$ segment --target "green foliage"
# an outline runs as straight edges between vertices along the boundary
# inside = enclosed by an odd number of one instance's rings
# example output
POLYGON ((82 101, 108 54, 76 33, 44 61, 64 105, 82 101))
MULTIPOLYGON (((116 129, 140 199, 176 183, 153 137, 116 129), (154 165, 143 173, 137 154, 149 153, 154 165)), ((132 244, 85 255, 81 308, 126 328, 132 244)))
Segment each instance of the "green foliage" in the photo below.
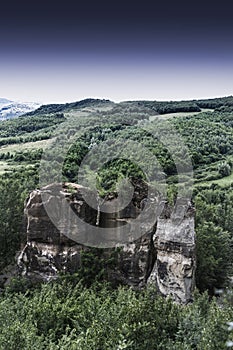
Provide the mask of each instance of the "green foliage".
POLYGON ((62 104, 49 104, 40 106, 39 108, 34 111, 27 113, 26 116, 34 116, 46 114, 54 114, 64 112, 66 112, 72 109, 77 109, 82 108, 95 106, 95 107, 99 105, 107 105, 112 103, 108 100, 102 99, 96 99, 88 98, 83 100, 75 102, 62 104))
POLYGON ((50 126, 58 124, 65 121, 65 118, 63 114, 56 114, 54 115, 43 115, 31 117, 24 117, 26 116, 19 117, 15 119, 11 119, 4 121, 1 122, 0 127, 1 138, 8 137, 12 137, 16 136, 18 137, 26 133, 30 133, 38 130, 50 127, 50 126))
POLYGON ((232 274, 233 268, 233 210, 232 206, 233 192, 231 187, 226 189, 217 187, 200 191, 196 196, 195 200, 196 212, 197 254, 197 261, 196 282, 198 287, 201 291, 208 290, 213 296, 215 288, 221 288, 227 285, 228 277, 232 274))
MULTIPOLYGON (((64 124, 64 133, 56 138, 56 145, 60 143, 60 147, 51 149, 51 160, 44 169, 50 182, 51 174, 56 181, 56 172, 59 162, 63 161, 60 156, 63 147, 70 137, 74 137, 78 130, 83 130, 79 139, 74 142, 70 148, 63 163, 63 179, 77 183, 80 164, 89 151, 93 151, 93 155, 90 159, 87 175, 93 184, 97 186, 99 193, 103 196, 110 192, 115 192, 119 185, 119 180, 135 177, 146 179, 142 169, 145 163, 147 167, 147 175, 153 176, 154 170, 151 166, 150 154, 154 155, 166 177, 168 186, 167 197, 170 203, 174 202, 178 188, 177 170, 173 158, 178 157, 185 168, 186 153, 184 154, 179 141, 172 140, 170 151, 159 141, 159 135, 166 133, 166 124, 171 128, 176 128, 182 136, 188 147, 193 159, 196 181, 211 181, 228 175, 232 166, 233 133, 232 128, 232 113, 220 107, 225 106, 231 106, 232 97, 214 100, 202 101, 161 102, 149 101, 125 102, 114 106, 111 110, 104 112, 104 117, 98 113, 93 113, 84 118, 80 118, 72 125, 72 117, 66 115, 73 127, 64 124), (105 154, 106 143, 102 145, 103 141, 107 142, 108 148, 107 152, 108 156, 114 155, 115 148, 124 140, 132 140, 150 151, 149 156, 145 153, 135 151, 135 162, 125 159, 115 159, 104 163, 104 158, 96 175, 91 171, 99 165, 98 154, 92 150, 97 146, 101 154, 105 154), (167 123, 160 123, 158 119, 151 123, 151 134, 149 123, 145 131, 140 122, 148 121, 150 115, 166 112, 198 110, 203 107, 214 108, 221 108, 213 112, 201 113, 197 115, 171 119, 167 123)), ((218 197, 217 192, 210 189, 210 193, 199 189, 198 193, 205 196, 198 195, 196 200, 197 212, 196 218, 198 255, 197 279, 200 290, 211 289, 220 285, 224 285, 231 268, 229 263, 225 270, 223 260, 227 253, 231 254, 232 240, 232 198, 224 199, 225 194, 221 193, 216 203, 214 197, 218 197), (217 243, 223 248, 214 250, 217 243), (222 279, 218 276, 222 273, 222 279)), ((19 171, 7 175, 9 179, 4 178, 2 184, 2 198, 0 202, 3 223, 0 229, 1 243, 2 247, 0 260, 3 268, 12 259, 14 252, 18 249, 22 235, 23 201, 29 191, 35 187, 37 182, 36 168, 41 156, 42 150, 33 150, 27 151, 6 152, 1 154, 1 158, 12 165, 20 165, 19 171), (22 165, 35 164, 35 168, 27 168, 22 165), (9 209, 5 210, 6 204, 9 209)), ((1 123, 0 128, 1 137, 0 142, 6 143, 17 142, 23 142, 51 136, 57 124, 65 120, 63 113, 70 110, 95 105, 95 101, 90 99, 73 104, 43 106, 29 115, 1 123)), ((97 101, 101 106, 110 101, 97 101)), ((89 271, 91 277, 93 272, 89 271)))
POLYGON ((227 232, 225 232, 219 227, 210 222, 206 223, 204 223, 196 228, 197 236, 197 264, 196 279, 197 287, 201 290, 199 291, 209 290, 212 295, 214 294, 216 288, 217 289, 224 286, 228 279, 229 273, 232 269, 232 261, 231 257, 232 253, 232 250, 230 246, 231 241, 230 236, 227 232))
MULTIPOLYGON (((178 157, 180 167, 185 169, 186 165, 186 160, 189 155, 185 153, 179 140, 171 140, 170 151, 159 141, 159 136, 165 134, 167 125, 171 130, 175 128, 182 137, 188 148, 193 161, 196 182, 210 181, 221 178, 230 174, 232 165, 233 134, 232 123, 232 114, 224 112, 211 112, 201 113, 195 116, 190 116, 178 118, 174 118, 166 123, 155 120, 151 125, 151 133, 148 124, 146 130, 137 123, 135 125, 135 121, 141 114, 133 112, 129 115, 124 115, 124 120, 119 124, 114 124, 122 119, 124 108, 131 110, 135 106, 128 103, 116 107, 119 115, 115 114, 114 109, 109 112, 109 119, 105 126, 99 126, 97 121, 95 127, 87 128, 88 132, 83 133, 82 137, 71 147, 68 153, 63 167, 64 176, 70 181, 77 181, 77 176, 80 164, 83 159, 88 152, 98 146, 98 152, 104 155, 106 152, 106 159, 113 154, 116 147, 125 140, 125 145, 130 140, 139 144, 150 152, 150 158, 146 154, 134 152, 136 164, 139 169, 123 159, 113 160, 115 161, 104 163, 104 156, 101 160, 101 167, 98 171, 98 180, 103 192, 113 190, 119 176, 127 176, 134 171, 135 176, 142 176, 142 169, 145 163, 148 167, 151 163, 151 155, 155 156, 163 172, 168 178, 167 180, 169 184, 177 173, 177 171, 174 159, 178 157), (126 167, 126 171, 122 169, 126 167), (104 147, 107 148, 107 153, 104 147)), ((93 151, 93 157, 89 160, 90 170, 98 165, 98 157, 93 151)), ((147 176, 153 175, 153 169, 149 167, 147 176)))
POLYGON ((210 113, 202 113, 194 117, 189 117, 177 118, 174 122, 176 127, 183 137, 184 137, 193 157, 194 168, 197 168, 202 165, 211 163, 222 160, 228 155, 232 155, 233 143, 232 113, 210 113))
POLYGON ((223 176, 221 177, 228 176, 231 174, 231 165, 225 161, 226 162, 222 162, 219 166, 218 172, 219 170, 219 173, 223 176))
POLYGON ((62 273, 58 276, 60 281, 67 281, 76 285, 77 281, 82 281, 82 284, 86 287, 90 287, 93 285, 99 286, 103 283, 109 283, 112 287, 116 287, 116 283, 114 280, 110 280, 110 274, 117 266, 117 260, 119 248, 112 251, 105 252, 104 249, 98 248, 92 248, 91 250, 89 249, 82 250, 80 253, 80 266, 78 270, 72 274, 62 273))
POLYGON ((215 299, 210 302, 207 295, 197 296, 193 303, 185 307, 174 303, 169 299, 158 296, 152 286, 140 293, 123 287, 114 290, 110 290, 104 286, 100 288, 85 288, 79 283, 73 286, 64 281, 60 283, 54 282, 46 285, 42 285, 40 289, 35 289, 29 294, 6 294, 0 297, 0 350, 23 349, 28 349, 33 345, 33 349, 42 349, 115 350, 123 349, 134 350, 177 349, 220 350, 225 348, 225 344, 229 336, 226 325, 233 317, 233 311, 230 304, 224 302, 220 308, 215 299))
POLYGON ((34 189, 37 181, 37 177, 33 169, 25 169, 21 172, 17 172, 3 176, 0 180, 0 216, 1 220, 0 231, 0 271, 9 264, 13 262, 17 250, 19 250, 21 242, 25 239, 25 226, 23 213, 24 209, 24 201, 28 194, 28 191, 34 189))
MULTIPOLYGON (((197 286, 203 295, 197 294, 193 303, 186 306, 175 305, 170 299, 163 299, 150 287, 142 292, 124 288, 112 289, 104 283, 108 276, 108 269, 115 266, 115 255, 110 255, 103 260, 100 250, 94 251, 84 250, 81 256, 81 265, 79 271, 72 275, 60 275, 57 283, 50 283, 29 291, 30 285, 27 279, 15 278, 0 297, 0 350, 27 349, 74 350, 154 350, 158 349, 167 350, 220 350, 226 348, 226 341, 232 338, 227 329, 227 323, 233 320, 232 304, 228 300, 233 295, 229 293, 227 301, 210 299, 206 291, 213 296, 216 288, 226 287, 233 270, 233 187, 220 187, 214 185, 195 188, 197 247, 197 267, 196 276, 197 286)), ((114 154, 114 148, 124 140, 132 140, 146 148, 155 156, 167 178, 168 188, 167 196, 170 203, 174 202, 177 191, 178 176, 174 160, 174 155, 180 159, 181 167, 185 168, 187 158, 178 140, 174 141, 169 151, 159 140, 159 134, 166 134, 166 125, 155 119, 150 128, 150 116, 175 112, 200 112, 200 108, 213 108, 215 112, 207 112, 185 117, 169 119, 167 125, 182 135, 192 157, 196 182, 211 181, 231 175, 233 146, 233 120, 232 116, 233 96, 217 99, 172 102, 144 101, 126 102, 111 106, 114 108, 100 113, 96 107, 109 106, 110 101, 89 99, 69 104, 43 106, 29 115, 0 123, 0 145, 17 144, 47 139, 55 136, 57 125, 65 121, 63 132, 56 140, 61 146, 51 152, 51 161, 46 169, 49 181, 59 162, 63 161, 60 156, 63 147, 78 131, 82 130, 81 136, 70 147, 63 165, 64 180, 77 181, 77 175, 82 161, 89 151, 98 146, 100 150, 102 141, 109 142, 108 155, 114 154), (83 107, 95 107, 97 111, 71 122, 75 117, 62 114, 74 110, 80 111, 83 107)), ((0 245, 0 271, 14 261, 15 253, 25 239, 25 229, 23 219, 24 201, 30 191, 38 185, 37 165, 40 160, 42 151, 33 149, 29 151, 1 151, 0 160, 19 166, 18 170, 6 173, 0 178, 0 245)), ((148 164, 148 173, 153 175, 153 170, 150 166, 150 156, 135 151, 135 164, 128 159, 116 159, 103 163, 97 174, 97 186, 102 195, 117 189, 118 180, 133 176, 144 178, 142 164, 148 164)), ((94 151, 87 174, 94 182, 91 170, 100 164, 94 151)))
POLYGON ((55 126, 65 121, 66 120, 63 114, 56 114, 35 116, 31 117, 27 116, 22 116, 17 118, 4 121, 0 122, 0 146, 10 144, 14 144, 35 141, 50 138, 52 133, 55 129, 55 126))
POLYGON ((26 293, 29 289, 34 287, 32 283, 28 278, 24 277, 13 277, 9 282, 5 290, 7 294, 14 293, 26 293))

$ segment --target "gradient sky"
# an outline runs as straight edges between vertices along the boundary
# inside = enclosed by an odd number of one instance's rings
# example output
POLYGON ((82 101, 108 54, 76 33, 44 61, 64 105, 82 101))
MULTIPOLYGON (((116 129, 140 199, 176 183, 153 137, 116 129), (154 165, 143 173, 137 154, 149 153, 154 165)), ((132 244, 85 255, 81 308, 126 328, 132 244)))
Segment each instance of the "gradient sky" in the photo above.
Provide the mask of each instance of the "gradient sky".
POLYGON ((233 27, 232 14, 233 6, 224 0, 216 4, 209 1, 167 1, 155 2, 142 1, 138 3, 132 1, 84 2, 66 0, 61 3, 57 1, 22 1, 13 2, 9 0, 0 6, 0 97, 16 100, 56 103, 74 101, 89 97, 106 98, 116 101, 141 99, 158 100, 175 100, 233 95, 233 27))

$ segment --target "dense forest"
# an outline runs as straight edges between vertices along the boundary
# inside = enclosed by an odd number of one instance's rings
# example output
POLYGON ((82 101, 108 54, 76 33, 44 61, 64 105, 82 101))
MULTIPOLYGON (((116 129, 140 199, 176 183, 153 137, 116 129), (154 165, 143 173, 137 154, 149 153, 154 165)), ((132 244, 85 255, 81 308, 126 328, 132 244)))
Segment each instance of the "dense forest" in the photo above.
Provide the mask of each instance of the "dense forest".
MULTIPOLYGON (((4 275, 15 263, 15 255, 25 241, 24 202, 30 191, 40 185, 40 172, 44 150, 49 161, 43 180, 78 182, 78 173, 82 160, 92 151, 89 161, 88 175, 98 166, 98 158, 94 151, 96 147, 104 155, 106 144, 108 154, 114 154, 114 148, 124 140, 130 140, 141 145, 151 153, 137 153, 136 164, 129 159, 112 159, 99 168, 97 176, 97 187, 101 196, 111 193, 116 195, 118 180, 126 177, 130 179, 137 177, 147 180, 146 175, 158 182, 161 178, 153 179, 153 171, 148 165, 146 174, 142 170, 145 163, 150 164, 151 155, 156 157, 167 185, 167 199, 172 205, 180 188, 190 187, 187 159, 191 159, 193 175, 192 201, 195 205, 196 213, 195 223, 197 248, 196 289, 193 303, 185 306, 175 304, 168 298, 161 297, 152 286, 140 292, 122 286, 115 288, 106 282, 103 274, 90 270, 90 259, 86 259, 85 268, 73 275, 62 276, 55 282, 32 287, 27 279, 16 277, 5 287, 1 284, 0 307, 0 349, 32 349, 55 349, 135 350, 148 349, 206 350, 227 349, 227 344, 231 347, 233 312, 232 285, 233 265, 233 96, 223 98, 174 102, 144 101, 128 101, 116 104, 110 101, 89 99, 68 104, 42 106, 37 110, 26 115, 0 123, 0 267, 0 274, 4 275), (160 135, 166 135, 166 130, 172 130, 186 144, 185 153, 179 141, 163 144, 160 135), (62 162, 62 175, 57 178, 57 169, 62 162), (181 175, 177 168, 176 158, 180 160, 181 175), (64 149, 66 153, 63 160, 64 149)), ((94 269, 100 268, 95 264, 94 269)))

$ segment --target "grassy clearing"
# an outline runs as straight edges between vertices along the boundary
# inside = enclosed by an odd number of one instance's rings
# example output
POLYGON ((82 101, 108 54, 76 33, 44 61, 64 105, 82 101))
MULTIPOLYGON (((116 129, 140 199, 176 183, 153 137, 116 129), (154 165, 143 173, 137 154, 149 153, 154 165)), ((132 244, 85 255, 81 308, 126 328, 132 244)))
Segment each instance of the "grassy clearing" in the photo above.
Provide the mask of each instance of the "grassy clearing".
POLYGON ((218 167, 223 161, 225 161, 228 163, 232 163, 233 161, 233 156, 229 156, 224 160, 215 162, 210 165, 207 165, 202 168, 198 169, 194 177, 197 176, 203 175, 203 179, 199 177, 199 180, 197 177, 195 180, 195 185, 198 186, 209 186, 213 184, 216 184, 223 187, 231 185, 233 182, 233 172, 228 176, 218 179, 219 178, 213 179, 208 179, 204 177, 213 176, 216 172, 219 176, 218 167))
POLYGON ((32 142, 23 143, 15 144, 3 145, 5 146, 0 147, 0 154, 9 152, 10 153, 15 153, 18 151, 34 150, 42 148, 43 149, 45 149, 52 141, 52 139, 45 139, 47 140, 43 140, 32 142))
POLYGON ((7 163, 8 162, 0 161, 0 174, 2 174, 9 169, 6 169, 9 167, 7 163))
POLYGON ((199 112, 181 112, 171 113, 159 115, 150 116, 149 119, 151 122, 157 119, 162 119, 164 120, 176 117, 183 117, 188 116, 197 115, 204 112, 212 112, 215 110, 211 109, 203 109, 199 112))
POLYGON ((29 163, 31 164, 25 163, 18 163, 18 164, 14 162, 0 161, 0 175, 1 175, 8 172, 16 170, 20 170, 21 168, 22 172, 25 168, 28 168, 33 166, 36 164, 29 163))
POLYGON ((13 164, 6 162, 8 161, 0 161, 0 175, 6 172, 11 171, 14 169, 18 168, 22 166, 21 164, 17 164, 13 163, 15 164, 11 163, 13 164))
POLYGON ((213 184, 216 184, 223 187, 231 185, 233 182, 233 173, 230 175, 217 180, 207 181, 197 183, 196 186, 209 186, 213 184))

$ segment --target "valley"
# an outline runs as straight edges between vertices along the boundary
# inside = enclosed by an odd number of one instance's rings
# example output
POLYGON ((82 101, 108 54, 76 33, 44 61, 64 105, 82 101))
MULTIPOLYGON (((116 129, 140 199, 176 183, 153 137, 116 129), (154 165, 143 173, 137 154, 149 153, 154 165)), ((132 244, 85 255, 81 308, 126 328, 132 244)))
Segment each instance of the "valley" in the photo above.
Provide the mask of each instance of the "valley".
POLYGON ((233 96, 213 99, 182 101, 126 101, 117 103, 107 100, 88 99, 72 103, 44 105, 24 115, 0 122, 0 292, 0 339, 7 340, 17 348, 27 349, 31 342, 39 349, 109 349, 149 350, 160 349, 206 349, 210 350, 223 349, 229 336, 225 325, 233 319, 231 299, 233 267, 233 96), (56 205, 51 216, 57 218, 60 226, 55 227, 44 210, 45 203, 53 202, 62 195, 62 204, 68 202, 72 212, 77 212, 84 221, 92 225, 92 229, 72 224, 71 216, 56 205), (157 205, 158 219, 156 223, 152 223, 156 211, 147 211, 149 204, 157 205), (89 243, 99 235, 108 246, 89 243), (137 224, 133 223, 146 206, 145 216, 137 224), (111 228, 122 244, 114 244, 111 228), (126 201, 127 205, 119 210, 118 200, 126 201), (76 231, 81 232, 82 243, 75 239, 76 231), (85 190, 90 195, 88 206, 84 199, 85 190), (15 334, 19 332, 19 339, 16 346, 15 334), (111 210, 103 213, 108 204, 111 210), (47 199, 41 203, 42 194, 47 199), (139 237, 132 239, 138 231, 139 237), (163 211, 159 207, 165 204, 163 211))

